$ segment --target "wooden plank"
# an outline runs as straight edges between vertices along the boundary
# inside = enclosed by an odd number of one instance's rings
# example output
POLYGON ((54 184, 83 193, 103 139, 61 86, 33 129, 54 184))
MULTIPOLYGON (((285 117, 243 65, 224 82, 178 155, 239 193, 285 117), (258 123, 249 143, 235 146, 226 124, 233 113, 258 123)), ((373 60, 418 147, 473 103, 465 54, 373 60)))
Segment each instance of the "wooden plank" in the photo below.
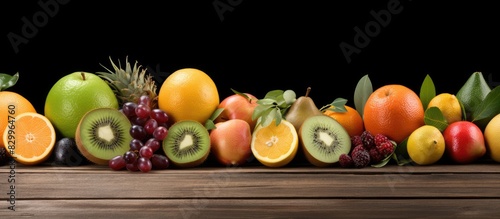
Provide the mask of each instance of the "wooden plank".
MULTIPOLYGON (((114 171, 65 173, 52 172, 34 173, 17 172, 15 184, 17 199, 73 199, 77 198, 86 199, 117 198, 222 198, 349 198, 353 197, 362 198, 379 198, 383 197, 398 198, 431 198, 435 197, 458 198, 500 198, 500 174, 490 174, 478 173, 473 175, 469 174, 457 173, 408 174, 404 173, 367 174, 363 172, 359 173, 339 173, 317 172, 308 173, 268 172, 246 172, 227 170, 225 171, 199 171, 195 173, 188 171, 162 171, 144 174, 124 171, 118 172, 114 171)), ((0 180, 0 188, 8 189, 9 185, 7 180, 0 180)), ((1 174, 0 178, 7 179, 7 174, 1 174)), ((0 198, 5 197, 6 192, 1 192, 0 198)))
POLYGON ((356 219, 361 218, 433 218, 448 219, 479 218, 483 219, 496 218, 500 215, 500 199, 494 199, 398 199, 289 199, 285 200, 280 199, 138 199, 102 199, 98 200, 21 200, 16 202, 16 211, 13 212, 2 207, 0 211, 0 218, 16 218, 20 217, 27 218, 73 218, 77 217, 88 218, 130 218, 134 217, 145 218, 230 218, 350 218, 356 219))

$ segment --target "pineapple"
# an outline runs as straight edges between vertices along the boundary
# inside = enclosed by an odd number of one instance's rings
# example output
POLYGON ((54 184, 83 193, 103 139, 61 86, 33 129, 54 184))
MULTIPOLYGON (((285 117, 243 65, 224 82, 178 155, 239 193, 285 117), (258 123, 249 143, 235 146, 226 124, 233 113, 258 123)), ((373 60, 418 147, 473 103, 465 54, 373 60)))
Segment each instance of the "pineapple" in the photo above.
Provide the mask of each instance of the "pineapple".
POLYGON ((107 82, 114 91, 117 98, 119 102, 120 106, 129 101, 137 103, 140 97, 145 94, 149 95, 151 102, 150 106, 152 109, 157 107, 157 86, 151 75, 146 72, 146 69, 141 68, 137 60, 132 69, 127 56, 126 61, 125 69, 122 68, 119 59, 118 62, 118 66, 113 63, 110 56, 110 60, 113 67, 114 71, 112 71, 101 64, 108 72, 97 72, 97 74, 107 82))

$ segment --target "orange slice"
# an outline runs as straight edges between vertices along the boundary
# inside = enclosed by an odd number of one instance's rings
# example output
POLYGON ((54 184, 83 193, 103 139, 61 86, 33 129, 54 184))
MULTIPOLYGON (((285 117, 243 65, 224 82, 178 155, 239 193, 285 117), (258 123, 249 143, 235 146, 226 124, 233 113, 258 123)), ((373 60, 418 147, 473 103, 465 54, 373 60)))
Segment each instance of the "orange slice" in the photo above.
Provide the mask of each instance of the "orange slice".
POLYGON ((9 124, 4 131, 3 136, 3 140, 8 153, 18 162, 25 165, 35 165, 43 162, 50 156, 55 144, 56 138, 56 133, 54 128, 50 121, 43 115, 32 112, 24 112, 16 116, 15 119, 9 120, 9 124))
POLYGON ((252 136, 251 149, 254 156, 259 162, 268 167, 281 167, 287 165, 295 156, 298 150, 298 136, 297 131, 291 123, 285 120, 282 120, 279 125, 275 125, 274 121, 267 126, 263 127, 260 124, 256 127, 252 136))

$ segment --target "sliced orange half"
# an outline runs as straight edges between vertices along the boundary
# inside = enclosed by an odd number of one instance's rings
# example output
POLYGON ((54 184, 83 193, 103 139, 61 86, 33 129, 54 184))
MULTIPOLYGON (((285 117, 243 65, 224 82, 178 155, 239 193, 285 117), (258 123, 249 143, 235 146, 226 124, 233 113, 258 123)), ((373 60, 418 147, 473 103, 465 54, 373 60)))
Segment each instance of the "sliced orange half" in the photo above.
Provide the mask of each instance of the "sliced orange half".
POLYGON ((56 138, 56 133, 54 128, 50 121, 45 116, 38 113, 30 112, 25 112, 17 115, 14 119, 10 120, 8 125, 4 131, 3 136, 3 140, 5 143, 5 147, 8 153, 12 157, 18 162, 25 165, 35 165, 44 162, 50 156, 55 144, 56 138))
POLYGON ((298 136, 297 131, 291 123, 283 119, 278 126, 274 121, 265 127, 258 125, 255 129, 252 136, 251 149, 254 156, 259 162, 268 167, 283 167, 292 161, 298 150, 298 136))

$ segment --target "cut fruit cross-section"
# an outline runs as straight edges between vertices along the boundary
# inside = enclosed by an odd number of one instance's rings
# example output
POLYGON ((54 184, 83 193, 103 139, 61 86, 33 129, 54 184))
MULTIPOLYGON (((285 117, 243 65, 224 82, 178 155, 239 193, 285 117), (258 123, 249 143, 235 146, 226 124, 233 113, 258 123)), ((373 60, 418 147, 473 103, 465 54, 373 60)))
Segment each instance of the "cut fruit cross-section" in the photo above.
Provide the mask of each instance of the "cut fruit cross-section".
POLYGON ((298 150, 298 136, 297 131, 291 123, 283 119, 277 126, 273 121, 269 125, 264 127, 260 125, 256 127, 252 137, 251 147, 254 157, 262 164, 269 167, 283 167, 292 161, 298 150))
POLYGON ((56 133, 54 128, 50 121, 43 115, 32 112, 26 112, 19 114, 12 120, 10 120, 8 125, 4 131, 3 138, 7 152, 18 162, 25 165, 35 165, 43 162, 49 158, 54 147, 56 139, 56 133))

